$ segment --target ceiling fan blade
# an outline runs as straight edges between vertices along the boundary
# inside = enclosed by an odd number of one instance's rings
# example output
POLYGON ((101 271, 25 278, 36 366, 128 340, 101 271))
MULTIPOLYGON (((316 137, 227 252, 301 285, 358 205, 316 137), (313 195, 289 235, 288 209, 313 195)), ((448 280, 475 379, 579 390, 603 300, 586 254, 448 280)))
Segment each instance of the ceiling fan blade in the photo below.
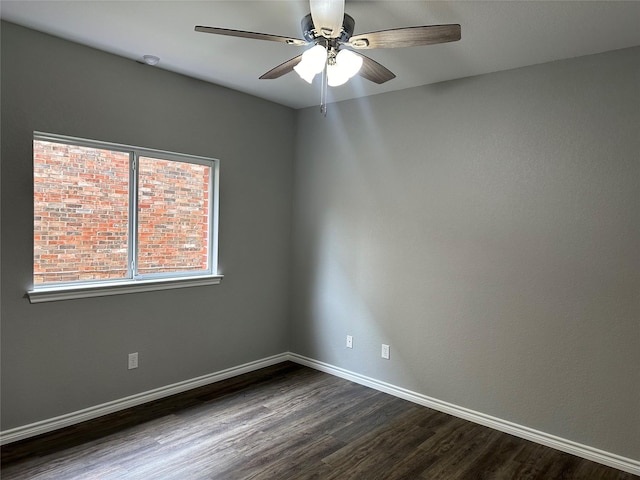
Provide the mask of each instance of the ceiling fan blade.
POLYGON ((344 12, 345 0, 310 0, 310 10, 313 23, 317 32, 321 35, 327 38, 338 38, 341 33, 344 16, 344 12))
POLYGON ((305 40, 294 38, 268 34, 221 28, 204 26, 196 26, 195 31, 199 32, 222 35, 254 39, 279 42, 297 46, 305 46, 310 44, 305 40))
POLYGON ((357 49, 392 48, 410 47, 443 43, 460 40, 461 36, 461 28, 459 24, 449 24, 447 25, 438 25, 409 27, 385 30, 352 36, 347 44, 351 47, 357 49))
POLYGON ((292 71, 297 64, 301 61, 303 55, 299 55, 275 67, 258 78, 261 79, 275 79, 280 77, 292 71))
POLYGON ((382 84, 396 77, 396 75, 385 67, 374 60, 362 54, 354 52, 358 56, 362 57, 364 63, 357 74, 368 80, 377 84, 382 84))

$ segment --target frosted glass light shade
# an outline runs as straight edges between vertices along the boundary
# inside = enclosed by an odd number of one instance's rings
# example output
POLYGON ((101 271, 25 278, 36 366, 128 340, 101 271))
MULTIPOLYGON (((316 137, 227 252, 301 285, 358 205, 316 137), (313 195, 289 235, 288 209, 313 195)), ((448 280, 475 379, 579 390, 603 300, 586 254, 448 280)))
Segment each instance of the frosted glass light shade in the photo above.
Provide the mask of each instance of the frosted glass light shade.
POLYGON ((314 26, 317 32, 327 38, 336 38, 340 35, 344 18, 344 0, 310 0, 310 10, 314 26))
POLYGON ((348 50, 342 50, 337 53, 335 65, 329 65, 327 71, 328 81, 328 85, 333 87, 342 85, 358 73, 362 65, 363 61, 362 57, 348 50))
POLYGON ((300 77, 309 83, 312 83, 313 79, 317 73, 320 73, 323 69, 326 63, 327 55, 325 47, 321 45, 316 45, 303 53, 301 61, 294 67, 294 69, 300 77))
POLYGON ((336 64, 343 70, 346 75, 350 78, 356 75, 359 71, 363 63, 363 58, 360 56, 349 50, 342 50, 337 53, 336 59, 336 64))
POLYGON ((327 82, 330 87, 336 87, 342 85, 348 81, 349 77, 345 75, 343 69, 342 71, 338 65, 329 65, 327 69, 327 82))

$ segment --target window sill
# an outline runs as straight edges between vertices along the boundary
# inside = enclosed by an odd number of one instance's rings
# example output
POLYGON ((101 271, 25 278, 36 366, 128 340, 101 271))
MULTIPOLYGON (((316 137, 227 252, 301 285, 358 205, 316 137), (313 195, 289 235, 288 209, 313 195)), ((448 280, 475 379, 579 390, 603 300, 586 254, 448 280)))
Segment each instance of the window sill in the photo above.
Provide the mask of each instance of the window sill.
POLYGON ((103 283, 93 285, 54 287, 43 287, 26 292, 31 304, 64 300, 106 296, 163 290, 198 286, 215 285, 220 283, 223 277, 222 275, 207 276, 189 277, 166 279, 143 280, 122 282, 103 283))

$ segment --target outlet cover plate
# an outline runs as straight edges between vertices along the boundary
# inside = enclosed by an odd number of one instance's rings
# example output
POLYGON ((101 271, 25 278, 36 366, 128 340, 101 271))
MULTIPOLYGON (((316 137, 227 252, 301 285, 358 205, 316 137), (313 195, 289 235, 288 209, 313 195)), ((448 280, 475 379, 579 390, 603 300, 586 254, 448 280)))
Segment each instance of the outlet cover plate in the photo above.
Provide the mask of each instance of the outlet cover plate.
POLYGON ((349 348, 353 348, 353 338, 351 335, 347 335, 346 338, 346 347, 349 348))
POLYGON ((385 344, 382 344, 381 353, 381 357, 385 359, 390 359, 390 346, 385 344))
POLYGON ((133 369, 138 368, 138 353, 136 352, 134 353, 130 353, 128 356, 128 369, 133 369))

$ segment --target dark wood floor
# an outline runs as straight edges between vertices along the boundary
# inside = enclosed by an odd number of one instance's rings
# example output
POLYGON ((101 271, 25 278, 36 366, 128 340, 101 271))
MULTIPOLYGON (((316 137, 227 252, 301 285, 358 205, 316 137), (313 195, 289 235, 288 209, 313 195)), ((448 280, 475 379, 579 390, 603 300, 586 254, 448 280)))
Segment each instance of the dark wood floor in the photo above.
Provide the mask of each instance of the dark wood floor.
POLYGON ((420 406, 333 376, 291 363, 284 363, 27 440, 2 447, 2 480, 141 479, 147 480, 252 479, 276 480, 295 479, 343 480, 348 479, 630 479, 638 477, 542 446, 420 406))

